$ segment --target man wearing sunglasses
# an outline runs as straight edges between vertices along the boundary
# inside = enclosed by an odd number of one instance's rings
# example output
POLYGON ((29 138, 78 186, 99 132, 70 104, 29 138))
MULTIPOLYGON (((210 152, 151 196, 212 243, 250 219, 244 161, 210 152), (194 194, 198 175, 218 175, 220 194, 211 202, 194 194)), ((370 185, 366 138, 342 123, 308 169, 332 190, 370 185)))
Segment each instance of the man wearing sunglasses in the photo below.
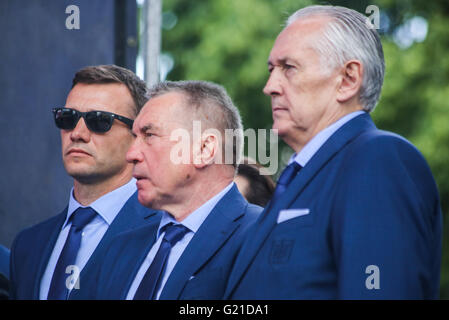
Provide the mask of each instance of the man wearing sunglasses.
POLYGON ((138 203, 135 180, 132 176, 132 164, 126 162, 126 153, 134 139, 131 131, 133 120, 147 100, 147 90, 144 82, 129 70, 112 65, 87 67, 76 73, 71 90, 63 107, 57 107, 52 110, 56 126, 60 129, 62 148, 62 157, 65 169, 74 180, 74 185, 71 191, 67 208, 60 214, 22 232, 17 236, 12 247, 11 260, 12 299, 54 299, 59 300, 75 298, 90 286, 95 285, 94 272, 99 263, 98 259, 113 237, 120 232, 139 226, 157 216, 157 212, 147 209, 138 203))

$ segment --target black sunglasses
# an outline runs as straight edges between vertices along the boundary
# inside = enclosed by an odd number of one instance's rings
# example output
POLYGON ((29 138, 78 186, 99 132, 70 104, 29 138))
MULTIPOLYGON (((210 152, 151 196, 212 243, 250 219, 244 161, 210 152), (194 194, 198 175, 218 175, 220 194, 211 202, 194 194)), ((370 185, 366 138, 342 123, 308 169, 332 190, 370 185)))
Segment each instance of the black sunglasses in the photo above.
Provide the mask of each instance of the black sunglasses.
POLYGON ((119 120, 124 123, 132 129, 133 124, 133 120, 116 114, 104 111, 97 111, 81 112, 77 110, 69 108, 53 108, 52 111, 54 115, 55 124, 59 129, 70 130, 75 128, 80 118, 84 118, 85 123, 88 129, 93 132, 98 133, 104 133, 110 130, 112 126, 114 119, 119 120))

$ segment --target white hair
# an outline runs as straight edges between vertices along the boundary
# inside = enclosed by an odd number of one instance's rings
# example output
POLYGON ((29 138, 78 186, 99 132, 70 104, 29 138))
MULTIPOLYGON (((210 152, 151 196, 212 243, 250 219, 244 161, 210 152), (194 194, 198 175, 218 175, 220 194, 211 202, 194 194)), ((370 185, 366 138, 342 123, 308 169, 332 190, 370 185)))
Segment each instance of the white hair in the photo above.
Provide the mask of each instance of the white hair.
POLYGON ((355 10, 337 6, 324 6, 318 5, 307 7, 299 10, 294 13, 287 19, 286 28, 296 20, 317 16, 327 16, 332 20, 325 26, 322 32, 322 37, 313 44, 313 48, 320 54, 322 63, 332 69, 339 66, 343 66, 347 61, 354 59, 362 63, 364 70, 361 88, 360 89, 360 100, 365 111, 369 112, 373 111, 379 99, 383 82, 385 70, 385 64, 382 46, 379 35, 371 24, 368 18, 355 10))

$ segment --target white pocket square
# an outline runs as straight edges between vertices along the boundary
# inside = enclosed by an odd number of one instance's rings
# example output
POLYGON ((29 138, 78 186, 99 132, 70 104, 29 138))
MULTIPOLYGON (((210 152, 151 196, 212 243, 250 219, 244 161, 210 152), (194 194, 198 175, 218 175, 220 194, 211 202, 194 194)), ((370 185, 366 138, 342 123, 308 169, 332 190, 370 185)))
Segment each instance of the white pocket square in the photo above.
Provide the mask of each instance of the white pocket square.
POLYGON ((277 220, 277 224, 281 223, 290 219, 309 214, 310 212, 311 211, 307 208, 305 209, 291 209, 281 210, 279 213, 277 220))

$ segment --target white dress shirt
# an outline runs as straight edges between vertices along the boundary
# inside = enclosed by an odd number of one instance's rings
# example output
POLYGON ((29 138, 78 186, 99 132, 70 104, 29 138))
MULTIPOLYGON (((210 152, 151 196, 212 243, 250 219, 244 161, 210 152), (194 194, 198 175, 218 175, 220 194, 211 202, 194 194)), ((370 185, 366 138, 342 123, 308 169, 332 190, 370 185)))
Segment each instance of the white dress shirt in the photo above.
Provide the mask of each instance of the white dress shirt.
MULTIPOLYGON (((101 197, 89 205, 89 206, 95 210, 98 214, 83 230, 80 248, 76 260, 76 265, 80 272, 84 267, 110 225, 129 198, 136 192, 136 181, 133 177, 128 183, 101 197)), ((71 226, 70 218, 74 211, 80 207, 84 207, 74 198, 72 187, 66 218, 56 242, 44 273, 41 280, 39 299, 46 300, 53 275, 56 265, 65 243, 71 226)), ((76 274, 72 274, 74 282, 76 280, 76 274)), ((83 283, 79 283, 80 288, 83 283)))
POLYGON ((294 153, 291 157, 288 163, 289 164, 295 161, 303 167, 307 164, 307 163, 315 154, 328 139, 340 128, 345 124, 357 116, 366 112, 364 111, 356 111, 346 115, 335 122, 321 131, 312 138, 302 149, 298 154, 294 153))
MULTIPOLYGON (((156 300, 158 300, 167 280, 176 264, 189 243, 204 221, 216 205, 234 185, 234 181, 224 189, 186 217, 181 223, 183 225, 190 230, 183 238, 174 245, 170 251, 163 276, 161 280, 161 284, 156 295, 156 300)), ((166 232, 160 233, 161 228, 172 222, 178 225, 178 222, 168 213, 164 212, 163 216, 160 223, 157 234, 157 240, 150 250, 147 256, 139 269, 127 295, 126 300, 132 300, 144 276, 151 264, 159 248, 165 233, 166 232)))

